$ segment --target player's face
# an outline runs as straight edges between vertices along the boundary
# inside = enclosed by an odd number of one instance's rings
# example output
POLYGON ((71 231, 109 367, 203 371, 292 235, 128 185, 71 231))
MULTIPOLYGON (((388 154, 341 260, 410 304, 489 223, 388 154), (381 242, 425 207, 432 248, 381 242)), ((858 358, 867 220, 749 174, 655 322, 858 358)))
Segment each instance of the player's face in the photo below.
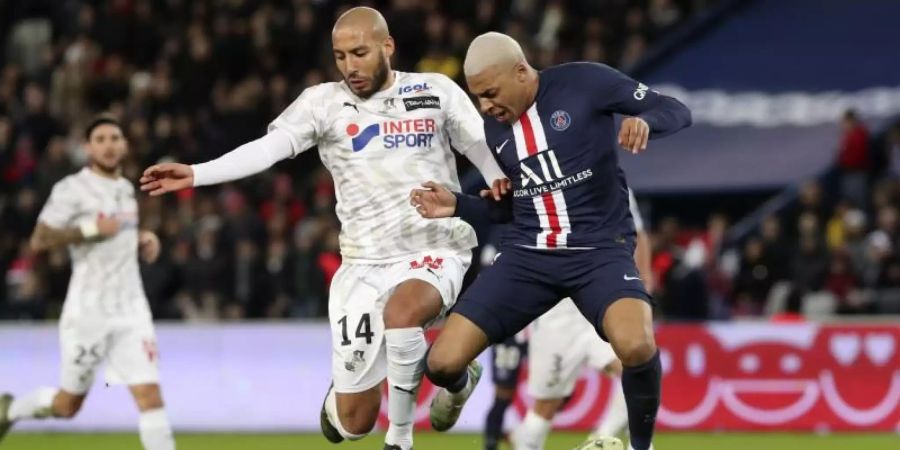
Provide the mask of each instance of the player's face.
POLYGON ((383 88, 388 78, 391 69, 389 61, 394 52, 394 43, 392 37, 387 37, 379 42, 373 37, 371 32, 366 32, 352 28, 340 28, 333 33, 333 52, 336 64, 346 83, 355 94, 362 98, 368 98, 383 88))
POLYGON ((127 144, 121 130, 118 126, 111 124, 103 124, 94 128, 86 145, 90 163, 98 167, 106 172, 113 173, 118 169, 127 151, 127 144))
POLYGON ((478 99, 480 110, 485 114, 493 117, 498 121, 504 123, 510 123, 515 121, 527 107, 526 91, 527 68, 522 64, 509 68, 502 69, 495 66, 488 68, 476 75, 467 77, 469 89, 478 99))

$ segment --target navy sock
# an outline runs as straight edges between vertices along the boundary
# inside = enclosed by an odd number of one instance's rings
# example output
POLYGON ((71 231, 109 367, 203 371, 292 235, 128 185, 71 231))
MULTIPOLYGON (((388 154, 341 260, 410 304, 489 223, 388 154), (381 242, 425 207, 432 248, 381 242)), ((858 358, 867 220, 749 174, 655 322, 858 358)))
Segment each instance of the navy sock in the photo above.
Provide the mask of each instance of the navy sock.
POLYGON ((505 413, 511 402, 507 399, 495 398, 492 406, 486 418, 484 437, 484 446, 485 450, 497 450, 502 434, 503 424, 505 413))
POLYGON ((456 378, 456 380, 444 386, 449 392, 453 393, 457 393, 464 389, 468 383, 469 378, 468 374, 468 370, 463 370, 461 374, 456 378))
POLYGON ((658 350, 650 360, 638 366, 624 368, 622 378, 622 384, 628 411, 628 423, 632 448, 636 450, 646 450, 651 446, 656 416, 660 401, 661 383, 661 365, 658 350))

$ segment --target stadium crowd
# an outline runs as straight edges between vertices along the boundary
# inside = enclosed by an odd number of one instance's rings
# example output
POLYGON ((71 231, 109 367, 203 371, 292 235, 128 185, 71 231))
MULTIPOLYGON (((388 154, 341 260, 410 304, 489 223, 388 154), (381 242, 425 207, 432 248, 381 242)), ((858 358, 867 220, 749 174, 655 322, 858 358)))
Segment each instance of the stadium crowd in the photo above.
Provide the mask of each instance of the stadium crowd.
MULTIPOLYGON (((160 161, 200 162, 211 159, 263 134, 267 124, 305 87, 337 77, 329 47, 331 23, 351 2, 319 0, 268 1, 264 0, 33 0, 0 2, 0 186, 0 269, 5 276, 0 289, 0 319, 51 318, 58 316, 69 273, 68 257, 63 250, 35 256, 27 239, 53 183, 86 163, 81 149, 84 123, 98 112, 108 111, 122 119, 131 149, 123 174, 134 181, 143 168, 160 161)), ((155 198, 139 195, 143 227, 157 232, 164 246, 161 261, 141 268, 155 317, 206 320, 272 317, 315 317, 327 314, 327 285, 340 263, 333 183, 312 151, 240 183, 155 198)), ((653 235, 658 298, 666 317, 689 319, 762 314, 780 284, 789 311, 813 293, 829 293, 838 312, 873 312, 898 306, 900 286, 900 241, 894 184, 886 180, 864 204, 841 202, 831 206, 818 183, 804 186, 798 205, 783 216, 765 219, 760 233, 733 252, 721 247, 729 219, 713 214, 705 231, 681 231, 675 217, 657 220, 653 235)), ((368 3, 384 11, 398 45, 395 67, 400 70, 437 71, 461 81, 461 59, 472 37, 487 30, 501 30, 523 42, 530 60, 540 67, 571 60, 600 61, 627 70, 635 65, 652 43, 715 0, 520 0, 480 1, 394 0, 368 3)), ((891 142, 900 154, 899 132, 891 142)), ((861 164, 850 156, 841 163, 861 164)))

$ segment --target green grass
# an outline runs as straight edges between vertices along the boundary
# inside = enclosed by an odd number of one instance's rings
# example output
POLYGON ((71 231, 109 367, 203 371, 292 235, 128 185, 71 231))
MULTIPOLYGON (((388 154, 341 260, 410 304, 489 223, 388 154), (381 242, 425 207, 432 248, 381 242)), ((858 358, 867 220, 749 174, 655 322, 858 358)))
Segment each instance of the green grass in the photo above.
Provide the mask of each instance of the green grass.
MULTIPOLYGON (((838 434, 821 436, 805 434, 718 434, 669 433, 658 436, 654 445, 659 450, 828 450, 900 450, 900 436, 889 434, 838 434)), ((371 436, 360 441, 335 446, 325 441, 321 436, 310 434, 178 434, 177 439, 178 450, 382 450, 382 435, 371 436)), ((11 433, 0 446, 4 450, 140 450, 140 444, 135 434, 49 434, 11 433)), ((481 440, 479 435, 421 433, 416 436, 416 448, 422 450, 446 450, 481 449, 481 440)), ((568 450, 582 441, 584 434, 553 433, 546 446, 547 450, 568 450)))

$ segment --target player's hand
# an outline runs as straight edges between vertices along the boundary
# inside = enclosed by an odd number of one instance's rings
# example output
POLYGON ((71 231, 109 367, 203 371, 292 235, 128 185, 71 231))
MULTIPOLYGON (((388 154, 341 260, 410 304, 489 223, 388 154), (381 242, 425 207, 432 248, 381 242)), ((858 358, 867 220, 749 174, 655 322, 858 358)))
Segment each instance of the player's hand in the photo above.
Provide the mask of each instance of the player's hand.
POLYGON ((158 259, 160 252, 160 242, 157 236, 153 232, 145 230, 139 231, 139 250, 141 259, 147 263, 153 263, 158 259))
POLYGON ((162 163, 147 168, 140 179, 141 187, 141 191, 148 192, 152 196, 156 196, 192 187, 194 177, 193 170, 189 165, 176 163, 162 163))
POLYGON ((496 201, 500 201, 511 189, 511 182, 507 177, 502 179, 496 179, 492 184, 491 188, 480 191, 480 197, 485 198, 491 197, 496 201))
POLYGON ((625 149, 636 155, 646 149, 650 131, 649 125, 644 119, 637 117, 628 117, 622 121, 618 138, 618 143, 625 149))
POLYGON ((120 228, 120 224, 119 220, 114 217, 100 216, 96 221, 98 236, 103 239, 111 237, 118 233, 120 228))
POLYGON ((452 217, 455 212, 456 206, 456 196, 445 187, 432 181, 428 181, 422 185, 423 189, 413 189, 410 194, 410 203, 423 218, 441 218, 452 217))

